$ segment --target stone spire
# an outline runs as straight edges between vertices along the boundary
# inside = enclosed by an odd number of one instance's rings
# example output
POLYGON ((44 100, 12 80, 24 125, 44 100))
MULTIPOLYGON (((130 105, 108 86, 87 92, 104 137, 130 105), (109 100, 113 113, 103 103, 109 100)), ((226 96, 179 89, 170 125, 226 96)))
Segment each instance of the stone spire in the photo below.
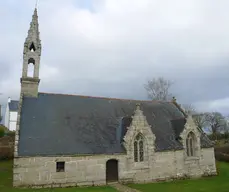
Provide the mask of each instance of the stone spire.
POLYGON ((28 49, 33 49, 35 51, 34 49, 41 49, 41 43, 39 29, 38 16, 37 12, 37 8, 35 8, 32 18, 32 21, 30 23, 30 28, 29 28, 27 37, 25 41, 24 48, 24 52, 28 51, 28 49), (29 43, 30 45, 32 41, 33 45, 34 46, 29 46, 29 43))
POLYGON ((39 26, 38 19, 37 8, 35 8, 30 25, 30 28, 29 28, 27 37, 24 44, 23 61, 23 68, 21 82, 21 92, 23 95, 28 96, 36 97, 38 93, 38 86, 40 81, 39 76, 40 59, 41 53, 41 43, 39 31, 39 26), (31 75, 28 74, 29 71, 28 66, 32 69, 31 75))

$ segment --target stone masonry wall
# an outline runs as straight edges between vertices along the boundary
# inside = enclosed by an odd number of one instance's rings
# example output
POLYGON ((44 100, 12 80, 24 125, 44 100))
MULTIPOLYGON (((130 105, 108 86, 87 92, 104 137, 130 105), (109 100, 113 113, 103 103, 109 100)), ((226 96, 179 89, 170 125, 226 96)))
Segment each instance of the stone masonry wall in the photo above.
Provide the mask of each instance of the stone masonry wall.
POLYGON ((203 170, 204 175, 216 175, 217 173, 215 159, 214 148, 209 148, 205 149, 202 149, 201 152, 201 157, 200 164, 201 166, 200 165, 202 172, 203 170))
POLYGON ((149 162, 142 162, 141 167, 140 165, 136 166, 136 164, 129 165, 129 167, 133 167, 129 171, 125 172, 124 178, 125 177, 131 178, 132 182, 139 183, 150 182, 167 180, 172 179, 176 179, 188 177, 200 177, 204 175, 217 175, 216 170, 214 152, 214 148, 210 148, 206 149, 201 149, 201 156, 199 157, 185 158, 183 150, 178 151, 158 152, 151 156, 152 160, 149 162))
POLYGON ((30 78, 25 79, 27 78, 23 78, 21 84, 21 94, 22 92, 24 96, 37 97, 38 93, 39 79, 32 78, 28 79, 30 78))
POLYGON ((208 149, 202 149, 200 159, 195 158, 193 159, 184 160, 183 151, 159 152, 155 153, 152 161, 147 161, 136 164, 128 164, 128 159, 126 155, 101 155, 95 156, 73 157, 45 157, 23 158, 14 158, 14 186, 27 186, 50 187, 82 186, 85 185, 106 185, 106 161, 114 158, 118 160, 119 174, 119 182, 134 182, 136 183, 157 181, 188 176, 193 177, 199 177, 203 175, 215 175, 216 173, 214 153, 213 147, 208 149), (56 161, 65 161, 65 172, 56 172, 56 161))
POLYGON ((106 185, 106 161, 115 157, 120 162, 118 163, 119 169, 119 177, 122 177, 122 172, 125 168, 125 156, 123 155, 110 156, 102 155, 96 156, 69 157, 46 157, 14 158, 13 186, 29 186, 60 187, 71 186, 94 185, 106 185), (65 172, 56 172, 56 161, 65 161, 65 172))
POLYGON ((207 149, 201 149, 201 156, 199 157, 194 157, 186 158, 184 157, 184 153, 185 152, 181 151, 162 153, 157 157, 157 162, 159 162, 154 164, 157 166, 157 172, 154 176, 155 179, 159 178, 166 179, 170 178, 189 177, 199 177, 203 175, 215 175, 216 173, 214 150, 213 148, 209 148, 207 149))

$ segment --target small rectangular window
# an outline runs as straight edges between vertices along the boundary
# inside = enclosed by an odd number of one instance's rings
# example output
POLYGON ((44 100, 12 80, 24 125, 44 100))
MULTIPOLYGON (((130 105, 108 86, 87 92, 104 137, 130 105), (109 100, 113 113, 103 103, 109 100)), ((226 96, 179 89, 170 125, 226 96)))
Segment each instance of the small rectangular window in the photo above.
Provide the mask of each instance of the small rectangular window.
POLYGON ((65 162, 56 162, 56 172, 64 172, 65 170, 65 162))

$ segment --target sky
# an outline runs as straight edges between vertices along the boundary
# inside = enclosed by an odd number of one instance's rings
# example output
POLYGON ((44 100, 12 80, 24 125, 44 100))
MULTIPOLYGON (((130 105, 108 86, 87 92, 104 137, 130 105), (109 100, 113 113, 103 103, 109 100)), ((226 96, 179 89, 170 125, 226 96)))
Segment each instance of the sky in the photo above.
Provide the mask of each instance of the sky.
MULTIPOLYGON (((171 91, 176 97, 179 104, 190 104, 200 111, 218 111, 224 114, 229 114, 229 0, 223 0, 218 1, 210 0, 116 0, 40 0, 38 5, 39 27, 42 44, 42 49, 40 69, 40 81, 39 92, 48 92, 85 95, 134 99, 147 99, 147 94, 143 85, 152 78, 163 77, 174 82, 171 91)), ((22 71, 23 46, 28 31, 35 5, 35 0, 9 0, 0 2, 0 21, 1 25, 0 38, 1 45, 0 50, 0 94, 0 103, 6 106, 7 98, 18 99, 20 91, 20 79, 22 71)))

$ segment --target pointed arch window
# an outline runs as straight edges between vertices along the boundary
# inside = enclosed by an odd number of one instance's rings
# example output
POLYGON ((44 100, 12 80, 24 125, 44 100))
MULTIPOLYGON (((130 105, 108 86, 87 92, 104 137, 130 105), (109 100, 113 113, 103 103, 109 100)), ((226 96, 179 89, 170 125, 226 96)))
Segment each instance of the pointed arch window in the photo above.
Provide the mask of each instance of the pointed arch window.
POLYGON ((134 143, 134 161, 136 162, 140 162, 144 161, 144 139, 142 135, 142 134, 139 133, 135 138, 134 143))
POLYGON ((34 69, 35 65, 34 67, 35 63, 35 60, 32 58, 31 57, 28 61, 27 75, 27 77, 34 77, 34 69))
POLYGON ((192 132, 191 132, 187 135, 186 142, 186 153, 188 157, 192 157, 196 155, 196 138, 194 133, 192 132))
POLYGON ((35 52, 36 50, 36 49, 33 42, 32 42, 29 48, 29 49, 31 52, 35 52))

